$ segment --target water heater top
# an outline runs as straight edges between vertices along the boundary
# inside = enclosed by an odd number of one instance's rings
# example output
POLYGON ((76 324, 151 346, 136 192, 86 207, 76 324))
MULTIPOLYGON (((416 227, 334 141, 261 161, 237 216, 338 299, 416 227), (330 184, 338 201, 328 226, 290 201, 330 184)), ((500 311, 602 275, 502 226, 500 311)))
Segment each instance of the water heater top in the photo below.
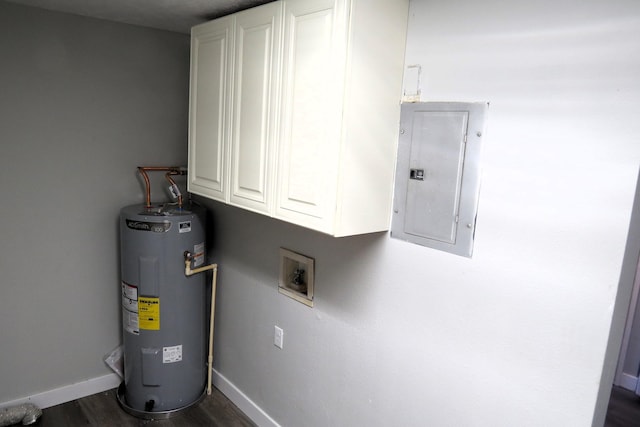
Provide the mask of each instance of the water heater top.
POLYGON ((161 217, 168 217, 198 214, 202 209, 200 206, 189 203, 180 206, 176 203, 166 203, 164 204, 153 204, 149 207, 143 204, 128 206, 122 209, 122 212, 129 215, 137 215, 161 217))

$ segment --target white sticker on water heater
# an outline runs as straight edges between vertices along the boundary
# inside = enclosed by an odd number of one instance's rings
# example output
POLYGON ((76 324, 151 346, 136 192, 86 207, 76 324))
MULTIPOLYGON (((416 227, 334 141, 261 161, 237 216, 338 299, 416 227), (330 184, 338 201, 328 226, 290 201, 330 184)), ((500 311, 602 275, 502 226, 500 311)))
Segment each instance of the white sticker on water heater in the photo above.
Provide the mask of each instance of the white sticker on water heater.
POLYGON ((135 335, 139 334, 138 302, 138 288, 125 282, 121 282, 122 296, 122 318, 124 330, 135 335))
POLYGON ((194 245, 193 267, 197 267, 204 264, 205 246, 204 242, 199 244, 194 245))
POLYGON ((186 233, 191 231, 191 221, 185 221, 179 223, 179 233, 186 233))
POLYGON ((169 363, 173 363, 182 361, 182 345, 176 345, 178 346, 163 347, 163 363, 165 364, 169 363))
POLYGON ((138 314, 127 310, 122 310, 123 318, 123 324, 124 330, 130 333, 135 335, 139 335, 139 325, 138 314))
POLYGON ((137 313, 138 309, 138 288, 134 286, 128 284, 124 282, 121 282, 122 296, 122 304, 123 308, 129 311, 137 313))

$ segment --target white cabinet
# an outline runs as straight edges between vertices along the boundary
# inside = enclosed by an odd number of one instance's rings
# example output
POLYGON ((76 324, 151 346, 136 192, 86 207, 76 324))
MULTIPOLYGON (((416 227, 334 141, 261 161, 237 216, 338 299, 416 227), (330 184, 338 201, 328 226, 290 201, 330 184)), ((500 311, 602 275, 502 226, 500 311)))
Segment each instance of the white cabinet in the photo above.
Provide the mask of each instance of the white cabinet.
POLYGON ((341 137, 340 133, 341 105, 344 81, 344 39, 340 33, 341 16, 333 0, 308 0, 304 1, 285 1, 285 35, 282 73, 283 77, 279 148, 276 217, 318 230, 332 234, 335 216, 341 137))
POLYGON ((231 127, 231 175, 229 204, 268 214, 271 209, 271 202, 274 174, 272 166, 275 156, 275 145, 277 106, 277 94, 279 78, 279 53, 281 26, 281 3, 273 3, 260 7, 236 14, 233 79, 234 83, 231 127))
POLYGON ((231 51, 231 40, 234 19, 227 17, 193 29, 191 47, 191 70, 188 175, 188 183, 189 191, 218 200, 227 201, 228 187, 228 153, 230 129, 230 111, 232 74, 231 51))
POLYGON ((282 0, 195 27, 192 33, 192 59, 189 191, 264 213, 283 220, 336 236, 342 236, 388 230, 393 186, 408 9, 408 0, 282 0), (231 21, 231 58, 227 57, 229 49, 222 53, 203 48, 205 42, 220 32, 226 21, 231 21), (251 12, 272 6, 274 11, 270 26, 251 12), (215 83, 204 82, 203 69, 208 69, 215 83), (219 53, 217 62, 207 59, 219 53), (208 115, 216 117, 201 125, 208 115))
POLYGON ((189 154, 189 191, 237 206, 263 213, 270 213, 273 180, 274 138, 276 130, 277 94, 279 75, 279 52, 281 28, 282 4, 275 2, 194 27, 192 31, 189 154))

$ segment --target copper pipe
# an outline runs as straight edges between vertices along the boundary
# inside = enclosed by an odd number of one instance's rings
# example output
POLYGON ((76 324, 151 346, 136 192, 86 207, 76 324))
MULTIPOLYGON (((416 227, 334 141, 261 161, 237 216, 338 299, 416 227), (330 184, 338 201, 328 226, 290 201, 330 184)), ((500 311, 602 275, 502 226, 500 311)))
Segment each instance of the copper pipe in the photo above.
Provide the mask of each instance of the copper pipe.
POLYGON ((151 192, 150 181, 146 171, 158 171, 177 172, 174 174, 185 174, 182 172, 180 167, 167 167, 145 166, 139 166, 138 170, 142 176, 145 182, 146 205, 147 209, 151 207, 151 192))

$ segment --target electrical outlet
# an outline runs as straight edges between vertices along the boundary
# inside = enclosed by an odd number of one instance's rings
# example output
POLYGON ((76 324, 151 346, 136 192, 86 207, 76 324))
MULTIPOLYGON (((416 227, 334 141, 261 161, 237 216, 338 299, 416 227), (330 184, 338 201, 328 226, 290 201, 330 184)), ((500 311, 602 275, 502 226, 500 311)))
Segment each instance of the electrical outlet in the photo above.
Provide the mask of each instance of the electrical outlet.
POLYGON ((282 350, 283 346, 284 332, 282 328, 275 326, 274 341, 274 345, 282 350))

